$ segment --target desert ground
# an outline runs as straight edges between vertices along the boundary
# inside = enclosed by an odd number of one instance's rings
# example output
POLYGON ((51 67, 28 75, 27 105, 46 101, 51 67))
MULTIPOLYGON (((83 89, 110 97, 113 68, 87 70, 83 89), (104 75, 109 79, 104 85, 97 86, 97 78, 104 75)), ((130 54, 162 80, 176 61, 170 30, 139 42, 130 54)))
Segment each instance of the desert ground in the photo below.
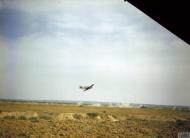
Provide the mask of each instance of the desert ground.
POLYGON ((57 138, 61 137, 68 138, 170 138, 174 138, 178 136, 178 132, 190 132, 190 111, 186 110, 161 109, 139 108, 127 108, 105 107, 103 106, 99 107, 87 106, 83 105, 63 104, 28 103, 1 102, 0 103, 0 137, 5 138, 27 137, 28 138, 57 138))

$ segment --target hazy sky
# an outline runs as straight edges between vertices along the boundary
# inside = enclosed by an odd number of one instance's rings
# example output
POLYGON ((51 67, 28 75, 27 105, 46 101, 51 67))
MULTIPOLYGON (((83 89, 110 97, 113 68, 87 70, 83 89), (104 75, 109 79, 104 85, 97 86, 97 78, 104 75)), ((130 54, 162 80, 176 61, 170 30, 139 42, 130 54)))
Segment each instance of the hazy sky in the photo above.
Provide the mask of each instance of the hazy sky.
POLYGON ((128 3, 121 0, 44 0, 37 1, 30 0, 0 0, 0 99, 7 99, 51 100, 74 100, 97 101, 162 104, 190 105, 190 49, 189 45, 167 30, 137 9, 128 3), (89 85, 95 83, 94 88, 84 93, 79 89, 79 85, 89 85))

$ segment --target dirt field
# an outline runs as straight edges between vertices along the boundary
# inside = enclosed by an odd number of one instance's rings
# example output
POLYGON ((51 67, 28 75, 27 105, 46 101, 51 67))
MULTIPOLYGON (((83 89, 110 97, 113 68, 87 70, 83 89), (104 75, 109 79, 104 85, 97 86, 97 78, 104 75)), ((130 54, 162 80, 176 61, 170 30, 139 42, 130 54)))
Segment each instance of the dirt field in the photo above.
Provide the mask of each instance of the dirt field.
POLYGON ((164 138, 177 137, 178 132, 190 132, 190 111, 184 110, 160 109, 151 109, 141 108, 143 109, 132 108, 98 107, 80 106, 65 104, 66 105, 50 104, 12 103, 5 102, 0 102, 0 137, 7 138, 25 137, 38 138, 44 137, 45 138, 55 138, 59 137, 72 138, 129 138, 127 137, 136 138, 159 138, 163 137, 164 138))

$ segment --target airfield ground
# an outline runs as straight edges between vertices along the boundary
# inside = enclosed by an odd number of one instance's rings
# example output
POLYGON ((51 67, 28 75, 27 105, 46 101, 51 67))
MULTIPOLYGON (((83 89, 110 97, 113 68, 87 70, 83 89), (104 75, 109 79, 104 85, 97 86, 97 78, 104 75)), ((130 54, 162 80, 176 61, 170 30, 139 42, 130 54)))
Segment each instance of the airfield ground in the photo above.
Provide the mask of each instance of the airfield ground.
POLYGON ((0 137, 5 138, 14 138, 19 137, 38 138, 55 138, 59 137, 72 138, 135 138, 170 138, 174 138, 178 136, 178 132, 190 132, 190 111, 186 110, 160 109, 138 108, 128 108, 104 107, 98 107, 79 105, 81 106, 70 104, 59 104, 25 103, 4 102, 0 102, 0 137))

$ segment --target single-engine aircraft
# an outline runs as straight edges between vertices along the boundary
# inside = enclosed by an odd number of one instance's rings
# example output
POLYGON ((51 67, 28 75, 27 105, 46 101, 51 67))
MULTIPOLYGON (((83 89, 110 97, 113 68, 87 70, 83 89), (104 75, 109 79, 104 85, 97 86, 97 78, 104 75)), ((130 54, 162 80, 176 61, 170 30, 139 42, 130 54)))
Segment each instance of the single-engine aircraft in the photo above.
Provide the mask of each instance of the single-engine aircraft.
POLYGON ((93 84, 89 86, 80 86, 78 87, 84 91, 86 91, 90 89, 95 85, 93 84))

